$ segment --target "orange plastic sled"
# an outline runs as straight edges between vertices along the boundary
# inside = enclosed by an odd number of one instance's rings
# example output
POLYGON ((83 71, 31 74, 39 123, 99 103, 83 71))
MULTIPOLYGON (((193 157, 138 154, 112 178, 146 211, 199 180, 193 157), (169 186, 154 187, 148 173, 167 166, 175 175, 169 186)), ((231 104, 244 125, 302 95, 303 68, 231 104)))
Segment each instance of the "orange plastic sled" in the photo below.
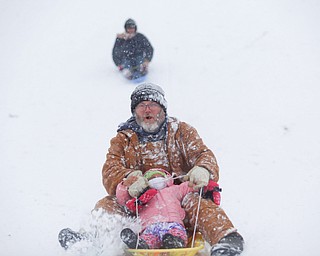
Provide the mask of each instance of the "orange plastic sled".
POLYGON ((127 255, 138 256, 192 256, 196 255, 198 251, 202 250, 204 247, 204 241, 201 234, 197 233, 195 238, 194 245, 191 249, 192 238, 189 239, 188 247, 185 248, 173 249, 126 249, 127 255))

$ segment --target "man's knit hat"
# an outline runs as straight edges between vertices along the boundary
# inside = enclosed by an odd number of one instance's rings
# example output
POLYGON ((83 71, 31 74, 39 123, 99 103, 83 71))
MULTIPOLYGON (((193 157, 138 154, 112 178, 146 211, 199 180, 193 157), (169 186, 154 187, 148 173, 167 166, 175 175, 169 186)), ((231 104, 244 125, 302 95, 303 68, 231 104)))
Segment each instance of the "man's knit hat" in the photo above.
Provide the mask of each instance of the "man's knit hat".
POLYGON ((143 83, 139 85, 138 85, 131 95, 131 112, 133 113, 136 107, 140 102, 145 101, 152 101, 156 102, 161 105, 161 106, 166 114, 167 110, 167 102, 165 98, 165 94, 162 88, 159 86, 152 83, 143 83))

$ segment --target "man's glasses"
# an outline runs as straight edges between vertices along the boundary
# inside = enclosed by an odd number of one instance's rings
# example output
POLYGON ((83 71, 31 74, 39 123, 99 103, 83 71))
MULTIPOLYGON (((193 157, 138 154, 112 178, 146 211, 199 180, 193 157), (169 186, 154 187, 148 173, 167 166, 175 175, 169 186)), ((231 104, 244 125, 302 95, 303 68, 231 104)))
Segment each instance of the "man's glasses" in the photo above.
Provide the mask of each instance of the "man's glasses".
POLYGON ((147 107, 151 110, 153 110, 158 108, 161 106, 158 103, 154 102, 147 104, 143 103, 139 103, 136 108, 140 110, 146 110, 147 108, 147 107))

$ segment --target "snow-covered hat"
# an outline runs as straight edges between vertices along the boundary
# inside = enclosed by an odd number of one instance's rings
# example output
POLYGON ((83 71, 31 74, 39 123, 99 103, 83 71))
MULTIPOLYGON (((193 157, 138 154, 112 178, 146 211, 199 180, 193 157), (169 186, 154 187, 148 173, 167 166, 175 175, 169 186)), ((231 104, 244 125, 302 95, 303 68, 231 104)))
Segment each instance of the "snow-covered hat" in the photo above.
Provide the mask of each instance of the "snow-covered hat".
POLYGON ((161 105, 161 106, 166 113, 167 109, 167 102, 165 98, 165 94, 162 88, 159 86, 155 84, 151 83, 143 83, 139 85, 138 85, 131 95, 131 112, 133 113, 135 108, 140 102, 145 101, 152 101, 156 102, 161 105))

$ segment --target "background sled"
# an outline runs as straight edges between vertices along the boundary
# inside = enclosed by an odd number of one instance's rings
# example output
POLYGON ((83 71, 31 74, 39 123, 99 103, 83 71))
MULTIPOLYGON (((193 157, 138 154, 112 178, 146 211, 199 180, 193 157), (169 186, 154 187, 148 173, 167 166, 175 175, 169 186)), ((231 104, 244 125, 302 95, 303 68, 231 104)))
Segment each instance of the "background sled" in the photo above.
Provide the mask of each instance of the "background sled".
POLYGON ((135 83, 135 84, 144 82, 146 79, 147 73, 139 76, 138 75, 131 79, 132 82, 135 83))
POLYGON ((191 248, 192 238, 192 237, 189 238, 189 242, 187 248, 171 249, 127 249, 126 251, 126 255, 139 256, 193 256, 197 254, 198 252, 204 248, 204 241, 202 237, 201 233, 197 233, 195 239, 194 243, 194 247, 191 248))
POLYGON ((123 70, 121 70, 122 75, 128 80, 134 83, 140 83, 144 81, 145 80, 148 73, 148 70, 146 69, 142 70, 140 69, 140 65, 137 66, 129 68, 125 68, 130 70, 130 75, 125 75, 127 74, 123 73, 123 70))

